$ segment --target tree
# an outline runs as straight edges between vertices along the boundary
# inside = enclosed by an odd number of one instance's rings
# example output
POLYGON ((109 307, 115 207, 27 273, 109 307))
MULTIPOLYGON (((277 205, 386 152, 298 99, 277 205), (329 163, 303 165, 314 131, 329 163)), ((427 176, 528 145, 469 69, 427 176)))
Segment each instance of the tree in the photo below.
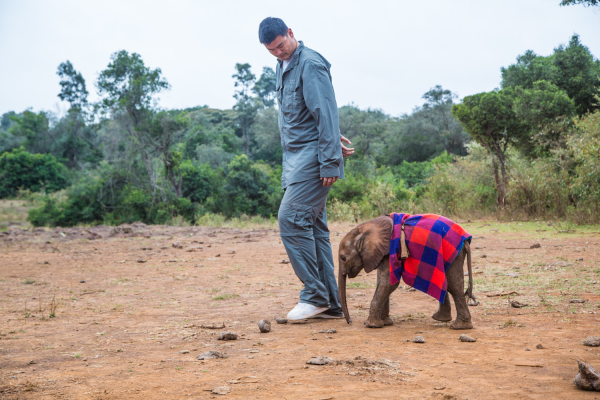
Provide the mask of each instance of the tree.
POLYGON ((342 106, 339 111, 340 127, 340 131, 342 135, 351 139, 356 152, 356 157, 369 157, 379 153, 383 145, 383 138, 388 129, 390 118, 380 110, 374 110, 368 109, 364 111, 353 105, 342 106))
POLYGON ((46 154, 32 154, 26 151, 21 147, 5 153, 0 156, 0 198, 16 195, 19 189, 26 189, 36 192, 44 189, 48 192, 53 192, 64 188, 68 185, 67 170, 65 166, 57 161, 52 155, 46 154))
POLYGON ((255 94, 261 99, 265 107, 270 107, 274 106, 275 102, 276 84, 276 80, 277 80, 275 71, 269 67, 263 67, 263 72, 260 77, 256 82, 252 89, 255 94))
POLYGON ((539 56, 530 50, 517 57, 517 63, 501 69, 502 77, 501 88, 521 86, 526 89, 533 88, 534 83, 540 80, 548 81, 566 92, 569 97, 574 100, 577 114, 580 115, 600 109, 596 96, 600 95, 600 61, 594 58, 587 47, 581 43, 578 35, 573 35, 567 46, 561 45, 555 49, 553 55, 547 57, 539 56))
POLYGON ((241 129, 244 148, 244 154, 249 155, 250 151, 250 129, 255 119, 257 110, 263 106, 259 101, 251 96, 251 89, 256 79, 255 75, 250 72, 251 65, 247 63, 241 64, 236 62, 236 73, 232 76, 235 80, 234 86, 239 89, 235 92, 234 97, 237 101, 233 108, 238 113, 238 121, 241 129))
POLYGON ((600 6, 600 0, 562 0, 560 4, 560 6, 564 6, 575 5, 581 4, 587 7, 592 6, 600 6))
POLYGON ((531 89, 515 88, 513 96, 514 100, 514 108, 517 118, 521 119, 528 127, 529 133, 518 138, 515 144, 525 155, 530 156, 548 155, 550 150, 560 146, 564 146, 564 135, 572 125, 572 119, 575 114, 574 102, 568 97, 567 93, 548 81, 536 81, 531 89))
POLYGON ((47 113, 42 111, 37 114, 31 111, 27 110, 22 113, 23 114, 10 116, 11 121, 15 123, 9 130, 9 133, 16 137, 22 138, 25 149, 31 153, 46 153, 50 152, 50 147, 52 143, 49 132, 49 121, 47 113))
MULTIPOLYGON (((155 112, 153 102, 158 93, 170 87, 159 68, 153 69, 146 67, 140 55, 123 50, 113 54, 107 68, 100 73, 96 84, 99 94, 104 97, 98 107, 106 113, 111 113, 119 123, 118 134, 121 130, 126 133, 127 139, 131 147, 131 151, 122 162, 128 163, 137 160, 138 155, 146 171, 147 179, 146 183, 151 187, 153 201, 160 192, 164 201, 168 200, 153 167, 152 153, 156 151, 160 152, 164 150, 161 146, 165 141, 157 140, 156 134, 167 134, 162 128, 156 129, 160 125, 154 117, 155 112)), ((163 157, 164 170, 169 172, 168 157, 163 157)), ((167 143, 173 143, 168 138, 167 143)))
POLYGON ((111 55, 112 61, 105 70, 100 73, 96 85, 99 95, 104 97, 101 104, 105 111, 112 110, 125 110, 132 119, 136 127, 141 123, 144 115, 151 110, 153 97, 163 90, 167 90, 171 87, 162 76, 161 68, 153 69, 146 67, 140 55, 136 53, 129 54, 126 50, 122 50, 111 55))
POLYGON ((61 87, 61 91, 58 96, 61 100, 69 102, 71 106, 71 109, 75 109, 82 110, 87 104, 87 100, 88 92, 86 88, 85 80, 81 74, 75 70, 71 62, 67 60, 59 65, 57 73, 61 79, 60 83, 61 87))
POLYGON ((493 156, 493 170, 497 193, 497 202, 500 207, 504 208, 507 191, 507 184, 506 155, 509 144, 522 140, 522 136, 527 135, 528 127, 517 115, 513 106, 514 102, 513 90, 509 88, 499 91, 495 91, 464 97, 462 104, 452 106, 452 113, 474 140, 487 149, 493 156), (499 175, 498 168, 500 168, 501 176, 499 175))

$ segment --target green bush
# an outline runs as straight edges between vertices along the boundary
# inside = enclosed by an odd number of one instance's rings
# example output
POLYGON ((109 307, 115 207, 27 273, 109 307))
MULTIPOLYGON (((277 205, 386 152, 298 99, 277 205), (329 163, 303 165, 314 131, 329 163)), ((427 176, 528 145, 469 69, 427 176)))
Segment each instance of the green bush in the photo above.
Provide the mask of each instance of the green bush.
POLYGON ((63 189, 68 186, 68 171, 66 167, 57 161, 52 155, 46 154, 32 154, 26 151, 22 148, 17 148, 10 152, 6 152, 0 155, 0 198, 4 198, 16 195, 19 189, 27 189, 33 192, 37 192, 43 189, 48 193, 63 189))

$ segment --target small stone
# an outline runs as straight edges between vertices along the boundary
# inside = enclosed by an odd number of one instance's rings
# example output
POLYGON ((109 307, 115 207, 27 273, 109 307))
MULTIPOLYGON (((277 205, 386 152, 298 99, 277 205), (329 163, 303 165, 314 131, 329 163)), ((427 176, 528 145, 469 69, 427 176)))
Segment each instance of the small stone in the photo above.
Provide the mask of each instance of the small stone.
POLYGON ((187 354, 191 352, 188 350, 183 350, 179 352, 182 354, 187 354))
POLYGON ((183 248, 183 245, 178 241, 177 241, 172 244, 173 249, 174 248, 181 249, 183 248))
POLYGON ((144 259, 138 259, 137 262, 140 263, 146 263, 146 260, 144 259))
POLYGON ((515 300, 511 300, 510 303, 511 307, 516 308, 522 308, 527 306, 529 305, 525 303, 521 303, 515 300))
POLYGON ((315 365, 325 365, 330 364, 336 362, 333 359, 325 356, 321 356, 323 357, 313 357, 309 359, 306 363, 308 364, 315 365))
POLYGON ((84 280, 80 280, 80 283, 84 283, 87 281, 84 280))
POLYGON ((216 387, 211 390, 211 393, 221 395, 227 395, 230 391, 231 390, 229 386, 223 386, 221 387, 216 387))
POLYGON ((336 329, 329 329, 325 330, 321 330, 317 332, 319 333, 337 333, 336 329))
POLYGON ((544 349, 544 346, 541 344, 539 344, 535 346, 537 347, 535 348, 540 349, 544 349))
POLYGON ((586 338, 583 343, 585 346, 594 347, 599 347, 600 345, 600 337, 596 336, 591 336, 587 338, 586 338))
POLYGON ((528 348, 525 348, 525 351, 532 351, 528 348))
POLYGON ((238 336, 235 332, 227 331, 225 331, 220 333, 217 339, 220 340, 228 341, 229 340, 237 340, 238 336))
POLYGON ((425 339, 421 336, 417 336, 413 338, 412 342, 415 343, 425 343, 425 339))
POLYGON ((541 244, 540 243, 536 243, 532 245, 531 244, 530 249, 539 248, 541 247, 541 244))
POLYGON ((469 336, 465 334, 461 334, 459 337, 459 340, 462 342, 476 342, 477 339, 469 336))
POLYGON ((235 254, 237 253, 233 250, 231 251, 229 251, 228 254, 235 254))
POLYGON ((287 259, 284 259, 280 261, 280 264, 288 264, 291 262, 287 259))
POLYGON ((217 359, 221 358, 225 358, 229 357, 225 354, 217 351, 210 351, 201 354, 196 357, 198 360, 217 359))
POLYGON ((570 303, 578 304, 582 304, 586 302, 588 300, 584 299, 572 299, 571 298, 570 303))
POLYGON ((258 324, 259 328, 262 333, 267 333, 271 331, 271 325, 269 321, 267 320, 260 320, 258 324))
POLYGON ((487 256, 488 255, 485 254, 481 255, 481 258, 487 258, 487 256))
POLYGON ((289 321, 285 318, 276 318, 276 322, 279 324, 285 324, 289 321))

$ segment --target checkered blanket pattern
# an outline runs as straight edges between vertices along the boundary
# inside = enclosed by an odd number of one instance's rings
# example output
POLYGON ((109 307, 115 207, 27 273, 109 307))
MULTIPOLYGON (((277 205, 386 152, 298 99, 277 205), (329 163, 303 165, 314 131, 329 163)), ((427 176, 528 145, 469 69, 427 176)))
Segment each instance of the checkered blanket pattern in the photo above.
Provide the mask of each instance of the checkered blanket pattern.
POLYGON ((442 216, 431 214, 412 215, 404 213, 394 213, 390 215, 394 224, 391 237, 389 257, 390 267, 390 283, 393 285, 399 282, 401 277, 407 285, 428 294, 443 304, 447 289, 446 272, 462 249, 465 240, 471 241, 472 236, 465 231, 461 226, 442 216), (402 263, 400 256, 400 239, 402 222, 404 224, 405 236, 410 256, 402 263))

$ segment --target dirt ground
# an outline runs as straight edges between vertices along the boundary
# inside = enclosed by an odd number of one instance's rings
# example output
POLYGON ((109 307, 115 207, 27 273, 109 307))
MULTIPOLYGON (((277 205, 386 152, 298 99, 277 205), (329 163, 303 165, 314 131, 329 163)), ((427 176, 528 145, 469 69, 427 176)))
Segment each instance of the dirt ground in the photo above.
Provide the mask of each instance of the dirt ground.
MULTIPOLYGON (((0 234, 0 399, 125 399, 233 398, 254 399, 345 399, 366 398, 409 399, 600 399, 600 394, 578 390, 573 383, 579 357, 600 369, 600 349, 582 345, 587 336, 599 335, 600 289, 600 232, 598 227, 576 228, 574 232, 556 233, 564 228, 539 223, 460 222, 473 236, 475 294, 482 304, 471 308, 475 330, 457 331, 429 318, 438 307, 435 300, 422 293, 401 288, 392 295, 391 314, 396 325, 379 329, 368 329, 363 325, 374 290, 375 273, 348 280, 349 309, 355 322, 350 326, 343 320, 312 320, 298 324, 276 324, 273 318, 284 316, 296 304, 301 285, 291 269, 276 230, 132 225, 117 227, 27 229, 11 226, 0 234), (197 360, 197 355, 213 350, 226 354, 226 359, 197 360), (312 356, 328 356, 336 362, 326 365, 307 365, 312 356), (240 339, 233 341, 217 341, 220 331, 235 331, 240 339), (272 321, 272 332, 260 333, 257 324, 262 318, 272 321), (477 339, 473 344, 458 341, 463 332, 477 339), (509 306, 515 300, 528 306, 519 309, 509 306), (425 339, 425 343, 412 343, 417 334, 425 339), (209 329, 204 326, 223 324, 225 329, 209 329), (333 328, 337 333, 320 333, 333 328), (585 303, 570 303, 579 298, 585 303)), ((356 225, 330 224, 335 257, 340 239, 356 225)))

